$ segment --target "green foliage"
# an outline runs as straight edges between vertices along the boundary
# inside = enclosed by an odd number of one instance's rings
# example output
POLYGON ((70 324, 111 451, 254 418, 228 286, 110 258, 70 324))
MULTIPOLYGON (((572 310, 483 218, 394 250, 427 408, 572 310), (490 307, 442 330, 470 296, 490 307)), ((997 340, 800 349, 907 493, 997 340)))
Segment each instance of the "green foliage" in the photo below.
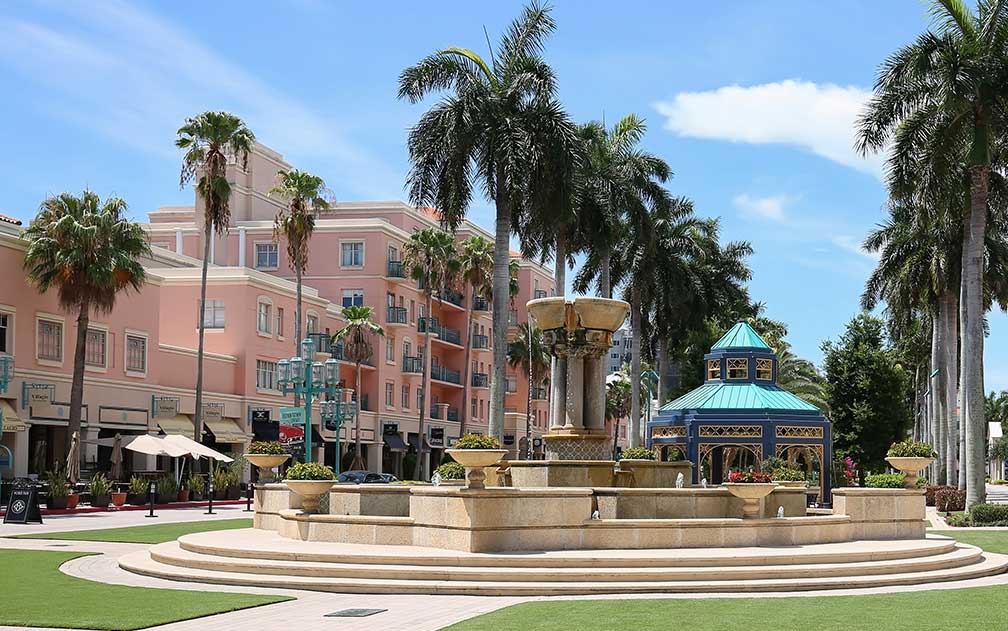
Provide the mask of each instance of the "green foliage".
POLYGON ((185 488, 193 493, 198 493, 202 494, 205 490, 206 484, 205 478, 201 475, 192 474, 185 480, 185 488))
POLYGON ((155 483, 156 492, 162 500, 176 496, 178 492, 178 487, 174 478, 168 474, 157 479, 155 483))
POLYGON ((917 487, 922 488, 926 488, 930 483, 927 477, 918 477, 916 484, 917 487))
POLYGON ((972 506, 969 510, 968 515, 971 525, 976 526, 1008 526, 1008 505, 999 505, 987 503, 979 503, 972 506))
POLYGON ((309 243, 315 227, 316 215, 329 209, 330 204, 326 197, 325 185, 322 178, 300 170, 279 171, 277 178, 277 183, 269 192, 271 196, 275 196, 287 202, 287 206, 278 212, 275 218, 273 236, 275 242, 286 238, 289 261, 293 268, 302 270, 307 266, 309 243))
POLYGON ((112 485, 106 476, 101 473, 95 473, 92 477, 89 484, 89 490, 92 496, 92 497, 103 496, 110 494, 112 489, 112 485))
POLYGON ((611 380, 606 383, 606 418, 610 420, 618 420, 629 416, 631 409, 632 386, 630 382, 623 373, 618 373, 621 378, 611 380))
POLYGON ((933 458, 938 456, 930 444, 908 439, 892 444, 886 455, 889 457, 910 457, 933 458))
POLYGON ((442 464, 435 470, 435 474, 439 475, 442 480, 460 480, 465 478, 465 473, 464 466, 456 462, 446 462, 442 464))
POLYGON ((342 314, 346 324, 334 334, 334 341, 343 341, 344 356, 347 360, 356 363, 364 363, 372 357, 373 351, 372 335, 384 336, 384 329, 373 320, 374 314, 373 308, 369 306, 350 305, 342 309, 342 314))
POLYGON ((48 484, 50 496, 54 498, 60 498, 67 497, 70 492, 70 488, 65 476, 60 470, 51 470, 46 473, 46 479, 48 484))
POLYGON ((276 441, 254 441, 249 446, 247 453, 255 455, 283 455, 287 453, 280 442, 276 441))
POLYGON ((232 475, 229 469, 223 466, 217 466, 214 470, 212 476, 214 489, 217 491, 223 491, 231 486, 232 480, 232 475))
POLYGON ((495 436, 490 436, 474 434, 467 434, 459 439, 451 448, 456 449, 501 449, 499 440, 495 436))
POLYGON ((865 487, 872 488, 888 488, 895 489, 904 487, 904 475, 893 473, 882 473, 867 476, 865 479, 865 487))
POLYGON ((1000 437, 995 440, 991 446, 989 455, 992 460, 1008 460, 1008 437, 1000 437))
POLYGON ((148 491, 148 482, 143 478, 135 475, 131 477, 128 488, 128 493, 134 495, 145 495, 148 491))
POLYGON ((845 331, 838 342, 828 341, 823 344, 825 372, 828 384, 827 390, 834 437, 835 451, 838 457, 850 456, 862 469, 879 470, 885 467, 886 445, 890 445, 905 436, 910 423, 910 412, 905 396, 908 376, 899 363, 897 355, 888 345, 882 321, 867 314, 860 314, 849 322, 845 331))
POLYGON ((301 462, 293 465, 286 470, 286 479, 293 480, 335 480, 336 476, 332 468, 319 462, 301 462))
POLYGON ((761 460, 760 470, 765 473, 771 473, 778 469, 788 468, 789 463, 785 460, 776 456, 771 456, 761 460))
POLYGON ((779 467, 781 468, 774 469, 771 474, 774 481, 806 481, 806 476, 804 472, 798 469, 785 467, 779 467))
POLYGON ((656 455, 654 451, 645 447, 630 447, 622 452, 621 459, 625 459, 629 460, 633 459, 644 460, 656 460, 656 455))

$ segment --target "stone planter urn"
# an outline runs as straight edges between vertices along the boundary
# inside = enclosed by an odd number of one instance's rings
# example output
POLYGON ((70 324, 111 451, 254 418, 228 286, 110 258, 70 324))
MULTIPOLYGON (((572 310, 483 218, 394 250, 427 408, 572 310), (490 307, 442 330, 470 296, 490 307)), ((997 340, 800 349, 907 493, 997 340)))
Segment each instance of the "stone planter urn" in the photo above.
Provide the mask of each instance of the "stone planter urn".
POLYGON ((273 470, 277 467, 285 462, 290 458, 289 454, 274 455, 270 454, 246 454, 245 459, 258 468, 260 475, 260 483, 267 483, 275 481, 276 475, 273 470))
POLYGON ((760 501, 771 493, 779 485, 776 483, 724 483, 723 486, 728 489, 732 495, 743 500, 743 519, 755 519, 760 517, 760 501))
POLYGON ((900 457, 892 456, 885 459, 894 468, 904 474, 904 487, 908 489, 916 488, 919 472, 928 467, 932 464, 933 459, 928 457, 900 457))
POLYGON ((292 492, 301 497, 302 503, 302 511, 307 514, 317 512, 321 496, 329 491, 336 482, 333 480, 284 480, 284 482, 292 492))
POLYGON ((792 488, 808 488, 808 483, 805 481, 777 481, 776 484, 783 487, 792 488))
POLYGON ((495 465, 508 452, 503 449, 449 449, 445 452, 465 468, 467 483, 466 488, 473 489, 481 489, 485 488, 486 473, 485 468, 495 465))

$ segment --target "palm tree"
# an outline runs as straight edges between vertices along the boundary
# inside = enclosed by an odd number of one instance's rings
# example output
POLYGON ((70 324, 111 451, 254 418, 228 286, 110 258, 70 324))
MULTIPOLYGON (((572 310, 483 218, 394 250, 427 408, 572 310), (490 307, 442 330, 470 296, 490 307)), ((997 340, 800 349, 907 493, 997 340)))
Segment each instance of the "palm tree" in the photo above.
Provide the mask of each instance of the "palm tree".
POLYGON ((413 479, 420 479, 424 431, 424 421, 427 411, 430 380, 431 346, 433 296, 451 282, 457 272, 458 265, 454 238, 449 234, 441 230, 427 228, 413 233, 403 246, 403 266, 410 276, 421 285, 425 298, 425 321, 421 320, 424 331, 424 343, 421 349, 422 354, 421 389, 418 431, 419 441, 417 458, 414 467, 413 479))
POLYGON ((325 182, 319 177, 296 169, 279 172, 277 184, 270 190, 270 194, 287 200, 287 207, 277 213, 274 223, 273 240, 279 242, 282 238, 287 240, 287 251, 290 263, 295 272, 296 284, 296 303, 294 333, 295 355, 299 352, 301 339, 302 311, 302 274, 308 263, 309 243, 313 233, 317 214, 329 209, 330 203, 326 196, 325 182))
POLYGON ((355 409, 355 444, 354 458, 350 468, 356 470, 365 468, 361 454, 360 431, 361 383, 361 364, 372 358, 373 352, 372 335, 384 336, 384 329, 372 319, 374 312, 372 307, 352 305, 342 308, 342 315, 347 323, 334 334, 333 341, 342 341, 344 357, 355 364, 356 373, 355 378, 355 390, 357 402, 355 409))
POLYGON ((528 387, 526 425, 526 450, 531 450, 531 437, 533 388, 539 387, 550 369, 552 357, 550 350, 543 340, 542 330, 536 326, 529 323, 522 323, 518 334, 508 345, 508 362, 512 367, 521 368, 528 377, 528 387))
POLYGON ((256 139, 240 118, 226 112, 204 112, 187 120, 177 133, 176 147, 185 150, 180 175, 180 185, 184 187, 195 180, 197 196, 202 200, 204 207, 204 248, 202 265, 199 310, 197 366, 194 441, 201 442, 203 432, 202 409, 206 290, 211 241, 214 234, 226 232, 230 223, 230 204, 231 186, 227 178, 227 164, 229 157, 240 161, 243 170, 247 169, 248 158, 256 139))
MULTIPOLYGON (((458 261, 460 279, 465 287, 465 295, 472 299, 476 297, 487 298, 492 286, 493 252, 493 244, 483 237, 475 235, 462 242, 458 261)), ((465 359, 463 377, 463 394, 460 415, 460 436, 465 435, 470 383, 470 368, 473 344, 473 308, 467 310, 465 359)))
POLYGON ((69 446, 72 437, 80 432, 82 409, 86 342, 91 312, 106 314, 112 311, 119 292, 131 288, 139 292, 147 278, 139 259, 150 254, 148 239, 142 228, 125 217, 126 202, 119 198, 109 198, 103 203, 93 191, 85 190, 80 198, 66 192, 44 200, 38 213, 21 237, 28 244, 23 264, 30 282, 42 293, 55 289, 61 308, 78 313, 67 433, 69 446))
POLYGON ((863 153, 880 151, 893 142, 890 158, 890 179, 897 184, 914 180, 923 162, 936 174, 935 182, 949 182, 948 174, 960 167, 961 149, 965 144, 970 185, 969 209, 964 214, 961 295, 962 345, 964 358, 962 375, 968 442, 966 446, 967 502, 969 506, 984 500, 985 432, 982 373, 983 359, 983 277, 992 149, 1008 128, 1005 103, 1008 98, 1008 10, 1003 2, 980 1, 974 15, 961 0, 940 0, 931 4, 938 32, 928 31, 895 53, 879 69, 874 94, 860 120, 858 146, 863 153), (923 156, 919 148, 928 147, 923 156))
POLYGON ((1002 391, 998 392, 992 391, 985 397, 985 410, 986 418, 991 422, 996 422, 1001 424, 1003 431, 1008 428, 1008 397, 1008 391, 1002 391))
POLYGON ((606 403, 605 410, 606 418, 613 422, 613 445, 612 454, 615 461, 618 444, 618 430, 620 421, 630 413, 631 401, 631 382, 622 371, 615 374, 616 379, 608 379, 606 385, 606 403))
POLYGON ((433 93, 448 92, 410 131, 408 144, 412 166, 408 178, 411 199, 414 204, 437 207, 446 228, 453 230, 460 224, 468 210, 474 187, 479 187, 495 205, 493 340, 494 362, 490 401, 490 434, 503 439, 508 294, 509 242, 512 229, 525 223, 524 218, 531 209, 545 206, 545 199, 554 189, 546 181, 557 146, 575 146, 576 130, 555 97, 556 83, 552 69, 541 59, 545 38, 556 28, 548 7, 533 3, 513 22, 488 61, 470 49, 454 47, 439 50, 400 73, 399 97, 416 103, 433 93))
POLYGON ((825 390, 826 380, 812 362, 798 357, 790 351, 790 345, 786 342, 782 342, 776 349, 778 368, 777 385, 822 410, 827 416, 829 412, 828 398, 825 390))

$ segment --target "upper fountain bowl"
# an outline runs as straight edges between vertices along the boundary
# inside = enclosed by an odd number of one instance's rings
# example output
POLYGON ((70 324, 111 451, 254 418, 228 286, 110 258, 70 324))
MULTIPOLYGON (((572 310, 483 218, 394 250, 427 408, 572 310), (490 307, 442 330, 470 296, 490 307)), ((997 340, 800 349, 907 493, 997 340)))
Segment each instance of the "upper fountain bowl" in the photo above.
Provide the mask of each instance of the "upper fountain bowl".
POLYGON ((566 317, 566 300, 562 297, 550 297, 548 298, 539 298, 528 301, 526 305, 530 316, 535 320, 539 328, 545 330, 559 329, 565 327, 566 317))
POLYGON ((589 329, 603 330, 611 332, 616 331, 624 322, 630 309, 629 303, 621 300, 593 297, 578 297, 573 302, 573 308, 580 322, 580 326, 589 329))

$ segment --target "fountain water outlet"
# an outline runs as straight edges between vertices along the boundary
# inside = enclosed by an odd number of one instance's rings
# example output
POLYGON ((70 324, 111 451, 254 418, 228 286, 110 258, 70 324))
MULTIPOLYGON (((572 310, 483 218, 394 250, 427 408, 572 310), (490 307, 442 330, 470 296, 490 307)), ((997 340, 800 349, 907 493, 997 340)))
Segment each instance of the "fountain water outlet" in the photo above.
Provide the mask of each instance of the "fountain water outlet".
POLYGON ((779 506, 777 512, 777 517, 782 519, 785 515, 784 507, 783 506, 779 506))
POLYGON ((677 476, 675 484, 676 488, 683 488, 684 486, 684 476, 682 472, 680 472, 677 476))

